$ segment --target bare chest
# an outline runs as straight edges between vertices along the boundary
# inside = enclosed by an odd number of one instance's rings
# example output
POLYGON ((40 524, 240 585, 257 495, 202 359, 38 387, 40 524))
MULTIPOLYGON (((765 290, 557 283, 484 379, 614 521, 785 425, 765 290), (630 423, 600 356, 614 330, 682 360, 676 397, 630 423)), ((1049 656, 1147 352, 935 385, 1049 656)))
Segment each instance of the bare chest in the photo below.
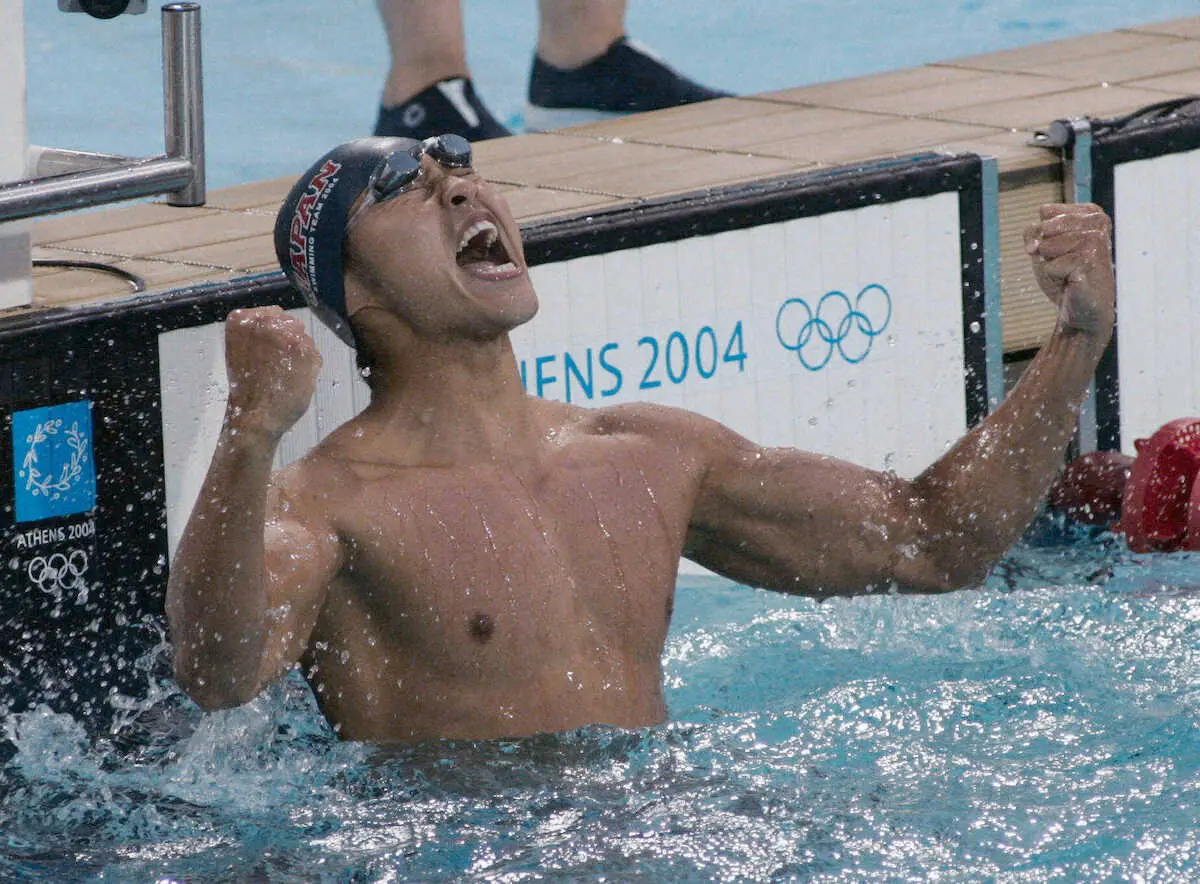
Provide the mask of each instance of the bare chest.
POLYGON ((635 459, 598 461, 566 460, 539 472, 502 468, 406 470, 364 486, 342 520, 349 551, 348 586, 354 587, 352 604, 394 636, 405 632, 419 644, 452 646, 463 640, 483 646, 495 642, 550 648, 583 640, 604 645, 660 644, 666 628, 680 553, 687 527, 685 494, 654 478, 635 459))

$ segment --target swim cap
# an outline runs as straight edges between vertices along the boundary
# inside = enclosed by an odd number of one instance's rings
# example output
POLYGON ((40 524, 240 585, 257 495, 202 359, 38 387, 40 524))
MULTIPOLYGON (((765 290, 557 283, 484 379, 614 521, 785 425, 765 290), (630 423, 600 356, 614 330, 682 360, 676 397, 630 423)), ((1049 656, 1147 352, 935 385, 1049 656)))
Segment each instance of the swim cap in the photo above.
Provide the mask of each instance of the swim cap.
POLYGON ((285 274, 303 296, 316 315, 350 346, 356 346, 346 312, 342 254, 346 225, 355 202, 368 186, 372 174, 383 159, 395 152, 409 149, 419 143, 411 139, 392 137, 365 137, 341 145, 328 152, 297 180, 280 209, 274 229, 274 241, 277 258, 285 274))
POLYGON ((1138 452, 1125 489, 1120 527, 1125 532, 1129 548, 1136 552, 1187 550, 1200 550, 1200 496, 1197 492, 1197 476, 1200 472, 1200 419, 1184 418, 1167 423, 1147 439, 1135 443, 1138 452))

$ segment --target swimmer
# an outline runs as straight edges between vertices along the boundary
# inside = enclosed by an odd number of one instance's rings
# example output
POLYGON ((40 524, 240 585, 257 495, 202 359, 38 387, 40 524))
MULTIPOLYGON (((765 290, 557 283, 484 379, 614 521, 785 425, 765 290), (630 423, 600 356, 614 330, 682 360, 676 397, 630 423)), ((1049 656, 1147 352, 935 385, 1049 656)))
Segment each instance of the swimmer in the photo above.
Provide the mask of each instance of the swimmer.
POLYGON ((233 311, 226 323, 228 407, 212 463, 171 567, 167 603, 177 680, 196 703, 209 710, 243 703, 298 664, 327 719, 344 739, 375 742, 516 737, 598 723, 630 728, 657 725, 667 718, 661 663, 681 555, 742 584, 819 598, 887 591, 944 592, 977 584, 1029 523, 1062 461, 1084 393, 1113 328, 1114 285, 1108 217, 1094 205, 1045 206, 1024 237, 1040 285, 1059 308, 1056 328, 1005 403, 912 481, 801 450, 761 448, 716 422, 683 410, 648 403, 588 409, 526 395, 508 333, 532 319, 538 307, 516 223, 504 200, 471 166, 469 144, 455 135, 420 142, 370 137, 335 148, 299 179, 280 211, 275 244, 284 269, 315 310, 356 352, 372 391, 369 405, 295 463, 272 475, 272 461, 282 434, 309 408, 321 360, 301 321, 274 307, 233 311))
POLYGON ((1113 451, 1095 451, 1083 455, 1068 463, 1052 486, 1046 509, 1076 523, 1104 528, 1123 534, 1130 549, 1135 552, 1200 551, 1200 461, 1200 418, 1178 418, 1165 424, 1148 438, 1135 440, 1136 457, 1113 451))
POLYGON ((1053 513, 1059 513, 1072 521, 1091 526, 1115 528, 1121 519, 1122 501, 1134 458, 1117 451, 1093 451, 1080 456, 1069 462, 1051 488, 1047 501, 1047 509, 1053 513))

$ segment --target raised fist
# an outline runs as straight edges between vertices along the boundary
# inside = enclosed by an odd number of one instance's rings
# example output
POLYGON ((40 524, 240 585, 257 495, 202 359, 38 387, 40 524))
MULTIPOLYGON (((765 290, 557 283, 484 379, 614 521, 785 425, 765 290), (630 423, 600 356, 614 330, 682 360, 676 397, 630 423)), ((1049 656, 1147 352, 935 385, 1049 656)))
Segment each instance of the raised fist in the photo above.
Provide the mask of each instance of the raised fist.
POLYGON ((1090 204, 1051 204, 1040 207, 1040 220, 1026 227, 1024 235, 1025 248, 1032 260, 1034 273, 1042 290, 1059 308, 1059 319, 1062 329, 1080 331, 1106 338, 1111 334, 1115 308, 1115 280, 1112 259, 1111 220, 1097 205, 1090 204))
POLYGON ((255 429, 279 437, 304 414, 311 402, 322 361, 320 354, 302 322, 276 306, 234 310, 226 320, 226 363, 229 381, 228 420, 237 428, 255 429))

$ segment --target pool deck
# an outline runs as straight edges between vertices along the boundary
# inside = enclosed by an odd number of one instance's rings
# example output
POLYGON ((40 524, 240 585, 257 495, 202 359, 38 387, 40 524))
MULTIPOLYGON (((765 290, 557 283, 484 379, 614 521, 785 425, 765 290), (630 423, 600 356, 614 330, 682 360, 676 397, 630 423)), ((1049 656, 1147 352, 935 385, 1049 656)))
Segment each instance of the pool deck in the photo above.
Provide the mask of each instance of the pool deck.
MULTIPOLYGON (((1028 144, 1033 133, 1059 118, 1114 116, 1175 97, 1200 94, 1200 20, 1198 16, 927 65, 889 73, 671 109, 551 133, 523 135, 477 144, 476 167, 501 187, 521 223, 580 214, 665 195, 932 150, 976 153, 997 158, 1001 175, 1002 299, 1004 351, 1013 353, 1037 346, 1053 325, 1053 311, 1034 285, 1017 234, 1041 203, 1062 200, 1062 169, 1057 153, 1028 144)), ((111 209, 50 217, 33 225, 34 259, 97 260, 144 277, 149 292, 161 292, 276 270, 270 233, 277 208, 293 177, 211 191, 205 207, 179 208, 146 201, 111 209)), ((129 284, 110 273, 43 267, 34 271, 34 305, 8 314, 130 298, 129 284)))

